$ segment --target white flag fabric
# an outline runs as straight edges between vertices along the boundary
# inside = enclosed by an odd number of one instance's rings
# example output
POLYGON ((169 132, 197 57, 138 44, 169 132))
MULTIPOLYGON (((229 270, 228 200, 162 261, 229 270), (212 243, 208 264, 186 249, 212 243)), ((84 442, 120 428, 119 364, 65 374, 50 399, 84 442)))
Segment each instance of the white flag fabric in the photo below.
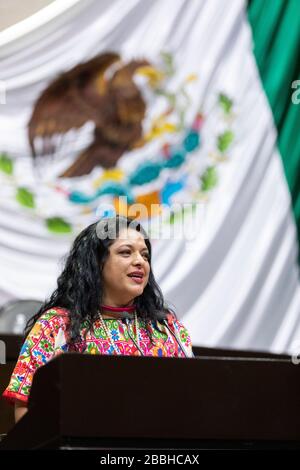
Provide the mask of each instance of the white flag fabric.
MULTIPOLYGON (((191 121, 201 106, 204 116, 200 145, 186 167, 190 189, 193 185, 194 172, 208 159, 215 139, 223 125, 216 97, 221 92, 232 98, 234 105, 234 140, 227 159, 218 164, 218 183, 205 200, 200 200, 197 207, 200 223, 197 234, 192 240, 174 239, 154 240, 153 270, 166 298, 174 304, 179 316, 190 332, 194 345, 292 353, 295 344, 300 338, 300 296, 296 232, 291 210, 291 201, 276 143, 276 132, 271 113, 261 84, 252 50, 252 39, 243 0, 201 0, 101 0, 83 0, 54 3, 32 17, 4 32, 0 41, 0 77, 5 86, 6 103, 0 106, 0 148, 14 158, 15 168, 14 181, 1 174, 0 225, 0 303, 12 298, 30 298, 41 299, 50 294, 61 268, 61 258, 67 253, 74 235, 59 235, 48 232, 42 222, 42 216, 64 216, 83 227, 95 220, 95 214, 83 212, 48 185, 74 160, 74 154, 88 141, 90 129, 86 127, 65 156, 45 166, 37 186, 27 139, 26 127, 35 101, 42 90, 59 74, 101 52, 116 51, 126 60, 143 57, 155 62, 162 50, 172 54, 177 71, 172 80, 175 87, 188 74, 196 74, 199 79, 189 88, 191 99, 186 119, 191 121), (16 183, 35 188, 39 214, 18 206, 13 197, 16 183)), ((132 159, 129 153, 120 159, 119 167, 129 172, 148 155, 147 149, 140 149, 132 159)), ((178 201, 193 202, 193 190, 178 192, 178 201)), ((80 188, 88 188, 95 173, 78 181, 80 188)), ((149 102, 149 115, 154 115, 157 109, 157 101, 149 102)), ((159 179, 147 188, 152 191, 164 182, 159 179)))

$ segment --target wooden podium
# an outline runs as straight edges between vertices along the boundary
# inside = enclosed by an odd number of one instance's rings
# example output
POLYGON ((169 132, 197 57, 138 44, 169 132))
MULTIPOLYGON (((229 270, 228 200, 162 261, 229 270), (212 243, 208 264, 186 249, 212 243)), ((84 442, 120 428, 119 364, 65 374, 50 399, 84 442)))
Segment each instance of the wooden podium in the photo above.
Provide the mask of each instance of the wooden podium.
POLYGON ((1 443, 0 449, 141 449, 154 448, 160 449, 257 448, 300 448, 300 369, 287 358, 221 357, 169 358, 63 354, 39 369, 35 375, 29 402, 29 411, 11 430, 1 443))

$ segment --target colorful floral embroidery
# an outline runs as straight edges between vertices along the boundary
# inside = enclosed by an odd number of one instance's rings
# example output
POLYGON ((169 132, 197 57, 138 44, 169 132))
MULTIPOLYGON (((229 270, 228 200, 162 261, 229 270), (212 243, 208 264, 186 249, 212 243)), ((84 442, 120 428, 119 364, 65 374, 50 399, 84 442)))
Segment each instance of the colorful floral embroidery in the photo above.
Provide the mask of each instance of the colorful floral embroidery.
MULTIPOLYGON (((35 371, 57 355, 71 351, 67 342, 66 335, 68 320, 68 314, 65 309, 53 308, 44 313, 38 320, 26 339, 23 345, 9 384, 3 395, 7 399, 12 402, 16 400, 20 400, 27 403, 35 371)), ((152 344, 146 330, 146 326, 144 320, 139 320, 140 346, 145 355, 159 357, 183 357, 184 355, 173 337, 164 326, 160 325, 161 333, 154 328, 154 322, 149 322, 147 329, 151 336, 153 342, 152 344)), ((75 350, 89 354, 116 354, 99 321, 95 321, 93 330, 87 333, 86 342, 75 345, 75 350)), ((106 325, 122 355, 139 355, 137 348, 130 339, 126 328, 121 321, 113 319, 105 319, 106 325)), ((186 350, 190 352, 192 347, 190 338, 186 329, 178 320, 174 320, 169 326, 177 329, 177 334, 186 350)), ((86 328, 82 328, 82 334, 86 328)))

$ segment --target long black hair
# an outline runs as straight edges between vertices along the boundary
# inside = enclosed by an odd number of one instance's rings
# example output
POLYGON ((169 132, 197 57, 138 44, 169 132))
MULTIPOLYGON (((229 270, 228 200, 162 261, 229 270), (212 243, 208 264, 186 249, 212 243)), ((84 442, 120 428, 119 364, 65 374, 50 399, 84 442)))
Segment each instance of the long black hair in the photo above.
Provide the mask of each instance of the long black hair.
POLYGON ((108 236, 111 232, 112 226, 115 230, 115 236, 118 237, 121 229, 131 227, 143 235, 149 254, 149 261, 150 269, 148 282, 144 289, 143 293, 134 299, 137 315, 147 322, 155 319, 154 327, 164 313, 171 312, 176 317, 174 310, 167 306, 160 288, 154 277, 151 266, 151 256, 152 252, 150 240, 146 232, 139 222, 130 218, 117 215, 115 217, 103 218, 85 228, 76 238, 66 259, 64 268, 57 280, 57 287, 48 300, 45 301, 37 313, 27 322, 24 333, 26 337, 36 322, 45 311, 55 307, 60 307, 68 310, 68 342, 71 344, 82 340, 80 332, 83 324, 88 326, 86 332, 93 327, 93 323, 98 317, 103 295, 103 288, 102 273, 105 262, 109 255, 109 248, 115 239, 108 236))

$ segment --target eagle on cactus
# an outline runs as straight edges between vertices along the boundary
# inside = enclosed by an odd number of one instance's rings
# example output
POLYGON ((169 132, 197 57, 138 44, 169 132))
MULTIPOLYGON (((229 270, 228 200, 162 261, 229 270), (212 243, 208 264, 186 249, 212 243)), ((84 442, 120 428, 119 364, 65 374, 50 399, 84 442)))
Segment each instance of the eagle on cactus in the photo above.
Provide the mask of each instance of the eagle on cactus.
POLYGON ((36 101, 28 126, 28 135, 32 156, 34 158, 55 153, 59 149, 58 136, 62 137, 72 129, 78 129, 88 122, 94 122, 94 138, 91 144, 78 155, 72 165, 62 173, 61 177, 76 177, 91 173, 94 167, 99 165, 105 168, 113 168, 123 153, 144 144, 142 123, 146 112, 146 104, 141 92, 134 80, 134 75, 139 71, 149 79, 149 85, 153 87, 156 83, 162 79, 162 75, 146 60, 133 60, 124 64, 118 54, 113 52, 107 52, 74 67, 57 78, 45 89, 36 101), (37 146, 37 139, 42 144, 37 146))

